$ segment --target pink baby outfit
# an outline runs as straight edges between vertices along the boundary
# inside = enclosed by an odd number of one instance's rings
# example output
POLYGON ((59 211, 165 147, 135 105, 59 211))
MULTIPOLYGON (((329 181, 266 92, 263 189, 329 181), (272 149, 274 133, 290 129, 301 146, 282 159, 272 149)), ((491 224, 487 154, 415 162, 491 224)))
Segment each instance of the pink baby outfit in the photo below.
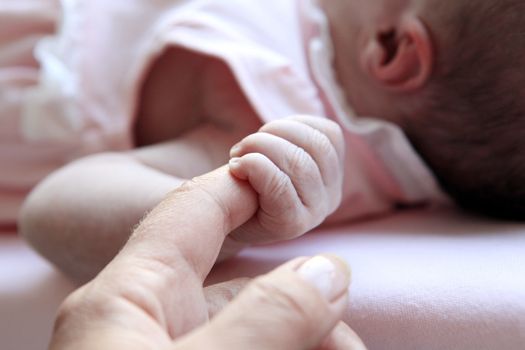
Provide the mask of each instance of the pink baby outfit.
MULTIPOLYGON (((218 58, 228 65, 245 95, 263 122, 298 114, 305 114, 332 118, 344 128, 347 147, 343 205, 346 218, 355 218, 387 211, 399 204, 413 204, 443 198, 434 178, 397 127, 371 118, 356 118, 343 99, 331 68, 332 50, 326 19, 313 0, 273 0, 257 1, 235 0, 111 0, 61 0, 62 21, 57 35, 39 42, 35 52, 41 65, 39 79, 35 80, 35 65, 30 66, 27 82, 23 71, 14 79, 8 77, 19 68, 16 61, 5 63, 0 59, 8 78, 0 81, 0 102, 11 107, 0 109, 1 132, 0 157, 2 168, 0 175, 0 225, 14 224, 21 199, 44 175, 65 162, 83 155, 106 150, 124 150, 133 148, 132 124, 138 103, 137 96, 146 73, 157 57, 169 46, 177 46, 210 57, 218 58)), ((39 5, 47 8, 50 24, 58 11, 57 1, 8 0, 8 4, 26 4, 28 12, 37 18, 39 5)), ((2 3, 0 7, 0 17, 6 11, 2 3)), ((38 36, 49 31, 47 27, 38 36)))
POLYGON ((64 162, 62 147, 49 143, 32 143, 22 135, 21 113, 28 89, 37 84, 39 79, 39 66, 33 54, 33 49, 38 41, 55 31, 56 20, 60 13, 58 1, 12 0, 1 0, 0 5, 0 233, 14 231, 16 227, 16 217, 22 201, 29 191, 44 175, 64 162))

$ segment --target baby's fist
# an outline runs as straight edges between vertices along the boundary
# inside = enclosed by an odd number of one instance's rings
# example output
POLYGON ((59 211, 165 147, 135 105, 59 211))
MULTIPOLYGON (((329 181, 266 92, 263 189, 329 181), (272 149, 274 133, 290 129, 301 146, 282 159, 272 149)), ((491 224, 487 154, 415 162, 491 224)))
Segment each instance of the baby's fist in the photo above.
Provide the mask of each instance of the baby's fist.
POLYGON ((235 240, 252 243, 266 243, 295 238, 314 228, 323 222, 326 217, 335 211, 340 204, 343 178, 344 140, 341 129, 336 123, 324 118, 304 116, 298 116, 268 123, 257 132, 248 136, 232 148, 231 153, 230 169, 233 175, 243 180, 247 180, 259 196, 259 209, 251 219, 231 234, 235 240))

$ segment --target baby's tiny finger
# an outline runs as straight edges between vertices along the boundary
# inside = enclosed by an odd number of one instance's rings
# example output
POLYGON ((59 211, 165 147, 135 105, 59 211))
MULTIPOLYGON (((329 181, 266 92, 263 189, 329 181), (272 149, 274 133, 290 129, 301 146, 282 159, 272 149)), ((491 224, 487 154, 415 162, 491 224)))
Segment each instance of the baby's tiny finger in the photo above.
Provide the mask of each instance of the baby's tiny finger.
POLYGON ((241 179, 248 180, 250 184, 259 195, 259 199, 261 207, 267 215, 274 217, 286 216, 291 211, 302 206, 301 201, 289 177, 278 168, 269 158, 262 154, 258 153, 249 153, 240 158, 235 158, 230 161, 230 169, 233 175, 241 179))
POLYGON ((341 127, 336 123, 328 119, 319 117, 304 115, 299 115, 287 119, 294 120, 308 125, 313 128, 319 130, 323 134, 327 136, 330 140, 340 158, 341 162, 344 160, 345 149, 345 145, 344 136, 341 127))
POLYGON ((324 185, 328 186, 341 181, 341 164, 339 156, 331 141, 324 133, 309 125, 292 119, 283 119, 267 124, 260 129, 261 132, 265 132, 283 138, 307 151, 309 155, 313 158, 321 173, 324 185))
POLYGON ((325 217, 320 215, 312 215, 302 202, 288 175, 280 170, 271 160, 261 153, 252 153, 242 156, 231 169, 232 175, 246 178, 259 197, 260 208, 254 216, 240 228, 229 235, 238 242, 261 243, 269 243, 294 238, 305 233, 310 229, 320 224, 325 217))
POLYGON ((238 157, 251 153, 263 154, 279 169, 289 178, 302 203, 309 209, 314 209, 323 216, 327 214, 325 205, 319 205, 319 203, 327 203, 326 193, 321 172, 318 165, 309 153, 303 148, 294 144, 283 138, 264 132, 259 132, 248 136, 244 139, 232 150, 232 154, 238 157))

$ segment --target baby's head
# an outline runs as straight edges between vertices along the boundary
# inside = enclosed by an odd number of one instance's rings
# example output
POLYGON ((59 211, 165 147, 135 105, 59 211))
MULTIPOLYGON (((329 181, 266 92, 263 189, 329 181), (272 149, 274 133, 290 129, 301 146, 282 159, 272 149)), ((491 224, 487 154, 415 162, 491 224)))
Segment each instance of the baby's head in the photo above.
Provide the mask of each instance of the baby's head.
POLYGON ((358 114, 380 117, 395 122, 403 128, 414 146, 433 170, 444 188, 464 207, 495 216, 525 219, 525 70, 522 66, 525 58, 525 2, 518 0, 319 0, 329 19, 336 52, 335 69, 349 101, 358 114))

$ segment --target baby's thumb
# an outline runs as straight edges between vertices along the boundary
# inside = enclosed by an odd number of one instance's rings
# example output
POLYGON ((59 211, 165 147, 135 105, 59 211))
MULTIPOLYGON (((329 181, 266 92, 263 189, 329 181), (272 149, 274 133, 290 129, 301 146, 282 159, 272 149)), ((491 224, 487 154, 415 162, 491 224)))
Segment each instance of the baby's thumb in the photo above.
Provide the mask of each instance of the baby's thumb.
POLYGON ((251 282, 228 307, 227 307, 207 326, 194 333, 182 342, 197 348, 209 348, 229 350, 252 349, 263 349, 286 350, 315 348, 322 344, 340 320, 348 304, 348 288, 350 281, 350 271, 346 264, 332 256, 319 256, 312 258, 301 258, 288 263, 272 272, 251 282))

